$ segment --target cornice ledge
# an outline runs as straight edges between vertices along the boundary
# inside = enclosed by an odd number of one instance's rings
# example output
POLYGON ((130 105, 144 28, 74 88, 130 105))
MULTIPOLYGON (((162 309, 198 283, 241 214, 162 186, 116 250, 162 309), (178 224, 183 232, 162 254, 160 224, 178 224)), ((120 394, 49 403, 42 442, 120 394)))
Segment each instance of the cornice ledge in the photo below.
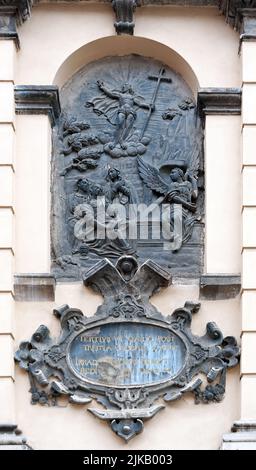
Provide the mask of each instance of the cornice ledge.
POLYGON ((0 39, 5 39, 14 40, 17 49, 21 48, 17 31, 17 26, 22 24, 24 22, 30 17, 33 4, 35 0, 0 0, 0 39))
POLYGON ((244 420, 236 421, 233 425, 230 433, 223 434, 222 443, 220 450, 236 450, 234 451, 241 450, 256 450, 256 420, 250 419, 244 420))
POLYGON ((249 40, 252 39, 256 39, 256 0, 219 0, 219 7, 222 12, 225 16, 227 23, 231 24, 241 35, 241 39, 245 39, 249 40))
POLYGON ((27 444, 27 440, 26 438, 18 428, 16 424, 4 423, 0 423, 0 451, 3 450, 31 450, 32 448, 27 444))
POLYGON ((206 115, 237 115, 241 114, 241 110, 242 92, 240 88, 201 88, 198 93, 198 106, 200 114, 203 118, 206 115))
POLYGON ((17 85, 14 89, 15 96, 16 114, 48 114, 52 126, 54 126, 60 114, 61 110, 58 87, 49 85, 17 85))
POLYGON ((26 273, 24 274, 20 273, 14 275, 14 295, 15 301, 23 302, 34 301, 40 302, 43 301, 55 301, 55 292, 56 282, 55 278, 52 274, 48 273, 26 273))
POLYGON ((27 20, 30 17, 33 4, 35 3, 34 0, 0 0, 0 15, 10 15, 14 16, 17 24, 21 24, 27 20))
POLYGON ((180 6, 217 7, 224 14, 227 22, 240 32, 242 39, 248 40, 256 38, 256 0, 76 0, 0 0, 0 38, 4 38, 15 39, 18 48, 20 46, 16 29, 16 25, 20 25, 28 19, 31 15, 32 7, 37 4, 63 3, 107 3, 111 4, 116 16, 115 27, 117 34, 128 34, 132 35, 134 30, 134 21, 133 14, 137 7, 151 5, 167 5, 180 6))
POLYGON ((241 288, 241 274, 203 274, 200 279, 200 299, 207 300, 224 300, 234 298, 240 294, 241 288))

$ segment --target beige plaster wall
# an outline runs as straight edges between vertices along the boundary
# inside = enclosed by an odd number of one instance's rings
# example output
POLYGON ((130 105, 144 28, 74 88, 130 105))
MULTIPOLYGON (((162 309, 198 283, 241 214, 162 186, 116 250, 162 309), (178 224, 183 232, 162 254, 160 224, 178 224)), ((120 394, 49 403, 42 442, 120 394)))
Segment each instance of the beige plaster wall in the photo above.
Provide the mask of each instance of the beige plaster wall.
MULTIPOLYGON (((112 54, 138 53, 160 59, 182 74, 195 92, 198 87, 240 87, 240 64, 238 54, 238 36, 225 22, 216 9, 143 8, 136 11, 136 37, 122 38, 114 36, 112 9, 107 5, 64 6, 42 5, 34 8, 32 19, 24 24, 20 30, 21 49, 18 54, 16 78, 16 84, 62 84, 80 67, 93 60, 112 54)), ((228 374, 226 398, 221 404, 194 406, 192 397, 186 395, 180 401, 169 406, 146 424, 144 433, 126 445, 104 424, 85 411, 83 407, 72 405, 50 408, 30 405, 28 376, 16 367, 16 381, 15 385, 17 422, 34 449, 68 448, 79 449, 121 448, 136 449, 218 449, 222 434, 229 431, 232 422, 240 417, 239 369, 232 371, 228 374)), ((50 130, 47 116, 18 116, 17 120, 16 217, 15 272, 48 272, 50 264, 50 209, 49 177, 50 173, 50 130)), ((240 271, 240 237, 237 233, 239 218, 237 186, 240 178, 240 154, 239 117, 212 117, 207 120, 206 145, 206 155, 208 186, 206 204, 206 260, 205 271, 212 273, 217 272, 236 273, 240 271), (222 228, 217 240, 213 235, 217 224, 222 228), (227 207, 222 196, 227 193, 228 184, 227 207)), ((21 340, 28 339, 40 324, 46 324, 54 335, 58 334, 59 324, 52 314, 53 307, 66 303, 82 309, 85 314, 93 314, 102 299, 78 283, 74 284, 57 284, 55 302, 16 302, 16 347, 21 340)), ((232 300, 209 302, 203 302, 201 310, 194 318, 193 332, 203 335, 207 321, 216 321, 226 335, 240 336, 240 298, 232 300)), ((154 297, 151 301, 165 314, 169 314, 175 308, 183 305, 187 299, 198 300, 199 290, 197 285, 172 286, 154 297)))
POLYGON ((240 273, 241 269, 241 165, 241 116, 207 116, 206 120, 205 139, 205 251, 205 272, 210 273, 240 273))
POLYGON ((50 169, 51 149, 50 138, 51 130, 48 116, 44 115, 23 115, 17 117, 17 159, 15 189, 16 222, 15 227, 16 232, 15 271, 20 273, 27 272, 35 272, 42 273, 49 272, 50 268, 50 169))
MULTIPOLYGON (((135 53, 138 48, 139 39, 143 38, 162 44, 167 48, 164 53, 168 61, 168 50, 173 50, 184 59, 194 72, 201 87, 233 87, 240 86, 240 64, 238 54, 238 35, 226 24, 217 8, 177 8, 167 7, 144 7, 136 10, 136 29, 134 38, 125 38, 125 50, 129 53, 133 47, 135 53)), ((19 32, 22 47, 18 55, 16 83, 21 84, 51 84, 63 62, 81 47, 98 39, 104 39, 97 51, 97 58, 115 53, 115 44, 124 42, 121 38, 116 38, 113 24, 114 16, 110 5, 88 5, 38 5, 34 7, 32 18, 23 25, 19 32)), ((82 62, 76 64, 78 68, 90 61, 90 50, 83 53, 82 62)), ((146 53, 155 57, 155 53, 160 54, 148 44, 146 53)))

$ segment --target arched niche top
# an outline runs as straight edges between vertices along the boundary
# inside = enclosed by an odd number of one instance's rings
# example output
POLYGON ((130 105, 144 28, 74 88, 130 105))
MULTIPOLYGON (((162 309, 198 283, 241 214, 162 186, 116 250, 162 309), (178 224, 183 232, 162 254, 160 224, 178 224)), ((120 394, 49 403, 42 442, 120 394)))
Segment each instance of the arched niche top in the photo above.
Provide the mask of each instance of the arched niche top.
POLYGON ((62 114, 53 131, 52 184, 53 205, 52 232, 52 271, 58 279, 80 279, 83 271, 88 270, 103 258, 114 259, 124 255, 131 256, 135 254, 141 264, 150 258, 165 268, 172 269, 172 275, 197 277, 201 271, 203 247, 203 225, 200 214, 203 210, 203 136, 201 121, 191 87, 178 72, 166 64, 167 60, 162 55, 162 60, 128 52, 125 48, 126 54, 110 55, 91 61, 72 74, 60 90, 62 114), (179 239, 179 249, 170 249, 163 244, 167 233, 161 233, 161 210, 159 206, 178 184, 181 196, 171 202, 170 227, 174 225, 174 204, 184 202, 185 209, 180 211, 182 223, 182 235, 179 239), (106 224, 120 213, 120 223, 126 232, 131 219, 136 230, 118 239, 105 232, 103 224, 97 222, 98 207, 102 214, 106 210, 106 224), (151 207, 152 202, 156 204, 153 217, 150 221, 148 234, 143 233, 144 221, 136 214, 141 211, 141 203, 151 207), (97 235, 97 228, 101 226, 101 234, 97 235), (157 219, 159 230, 155 230, 157 219), (88 210, 88 202, 92 208, 88 210))
POLYGON ((71 54, 62 64, 59 68, 55 76, 53 83, 61 88, 79 69, 91 62, 109 56, 120 56, 132 54, 136 54, 155 59, 167 65, 182 76, 196 97, 199 86, 198 80, 190 65, 176 52, 167 46, 156 41, 150 40, 145 38, 133 37, 110 36, 93 41, 83 46, 71 54))

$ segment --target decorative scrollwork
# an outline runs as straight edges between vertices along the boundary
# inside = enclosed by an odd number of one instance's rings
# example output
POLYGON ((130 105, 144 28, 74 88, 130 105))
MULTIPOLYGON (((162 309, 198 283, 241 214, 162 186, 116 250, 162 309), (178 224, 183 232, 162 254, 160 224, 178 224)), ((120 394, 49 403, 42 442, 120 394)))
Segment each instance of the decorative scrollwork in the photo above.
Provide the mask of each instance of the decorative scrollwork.
POLYGON ((171 402, 180 398, 188 391, 194 394, 196 403, 220 402, 225 394, 226 371, 238 363, 239 351, 235 338, 229 336, 223 339, 222 333, 214 322, 209 322, 206 327, 206 334, 201 337, 193 335, 191 328, 192 317, 200 310, 200 303, 186 302, 184 307, 176 309, 170 316, 164 318, 150 302, 149 298, 156 289, 170 283, 170 275, 150 260, 139 267, 136 260, 130 256, 122 256, 116 266, 106 260, 100 262, 84 275, 84 283, 101 292, 104 296, 104 302, 93 317, 86 317, 80 310, 64 305, 53 312, 61 322, 61 334, 57 340, 51 339, 48 328, 42 324, 32 336, 31 340, 21 343, 15 357, 21 368, 28 372, 32 397, 31 404, 57 405, 59 395, 65 395, 71 403, 84 405, 95 399, 104 406, 104 409, 90 407, 89 411, 94 415, 110 423, 112 430, 127 441, 143 430, 143 421, 150 418, 165 407, 163 402, 171 402), (204 386, 199 374, 205 374, 207 383, 204 386))

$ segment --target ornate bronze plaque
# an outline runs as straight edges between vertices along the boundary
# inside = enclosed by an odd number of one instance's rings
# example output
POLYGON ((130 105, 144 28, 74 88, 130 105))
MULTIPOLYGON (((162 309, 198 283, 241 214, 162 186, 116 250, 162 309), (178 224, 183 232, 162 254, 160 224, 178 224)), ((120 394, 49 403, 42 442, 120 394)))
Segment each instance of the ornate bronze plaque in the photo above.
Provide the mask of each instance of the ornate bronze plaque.
POLYGON ((143 384, 148 385, 173 379, 180 373, 185 364, 186 354, 186 346, 176 333, 152 324, 136 324, 129 322, 104 324, 99 327, 86 330, 78 335, 71 343, 69 353, 69 364, 74 371, 81 378, 94 383, 107 384, 113 386, 122 386, 131 387, 143 384))
POLYGON ((65 305, 54 311, 61 323, 61 333, 57 341, 50 338, 48 327, 41 325, 28 342, 22 342, 15 356, 21 367, 27 370, 30 380, 33 404, 56 405, 59 395, 66 395, 71 403, 86 404, 96 399, 103 407, 90 407, 89 411, 99 418, 109 422, 113 431, 127 441, 143 430, 143 421, 152 417, 164 407, 164 402, 171 402, 180 398, 186 391, 194 394, 196 403, 221 402, 225 392, 226 371, 237 364, 239 351, 234 337, 224 337, 214 321, 207 324, 205 335, 201 337, 193 335, 191 328, 192 316, 200 309, 200 304, 189 302, 166 317, 162 316, 149 301, 149 296, 161 286, 166 286, 170 281, 169 273, 153 262, 148 260, 139 268, 135 259, 129 256, 122 256, 115 266, 107 260, 102 260, 85 274, 84 283, 101 292, 104 297, 104 302, 93 317, 87 317, 79 310, 65 305), (206 375, 207 385, 203 385, 202 374, 206 375))

